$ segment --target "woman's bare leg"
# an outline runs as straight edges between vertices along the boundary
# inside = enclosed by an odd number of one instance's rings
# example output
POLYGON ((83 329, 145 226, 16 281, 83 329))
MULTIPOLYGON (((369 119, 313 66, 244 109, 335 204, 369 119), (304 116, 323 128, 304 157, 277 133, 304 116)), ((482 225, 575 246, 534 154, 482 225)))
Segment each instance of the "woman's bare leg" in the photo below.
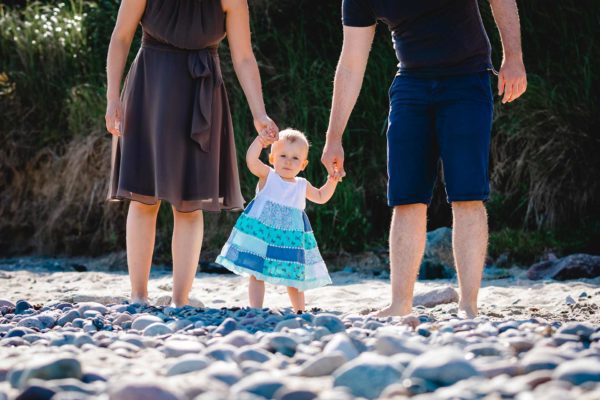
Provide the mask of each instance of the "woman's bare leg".
POLYGON ((288 294, 293 308, 296 312, 305 310, 305 299, 304 292, 299 291, 297 288, 291 287, 287 287, 288 294))
POLYGON ((179 212, 173 208, 174 220, 174 227, 172 241, 173 267, 173 302, 178 308, 189 303, 189 294, 192 287, 198 266, 203 237, 203 215, 201 210, 187 213, 179 212))
POLYGON ((258 280, 254 276, 250 276, 248 289, 249 291, 249 299, 250 307, 255 308, 262 308, 263 306, 265 291, 265 285, 264 281, 258 280))
POLYGON ((160 202, 154 205, 148 205, 135 201, 131 201, 129 207, 126 226, 126 236, 127 258, 130 282, 131 282, 131 303, 147 303, 148 299, 148 283, 155 241, 156 223, 160 202))

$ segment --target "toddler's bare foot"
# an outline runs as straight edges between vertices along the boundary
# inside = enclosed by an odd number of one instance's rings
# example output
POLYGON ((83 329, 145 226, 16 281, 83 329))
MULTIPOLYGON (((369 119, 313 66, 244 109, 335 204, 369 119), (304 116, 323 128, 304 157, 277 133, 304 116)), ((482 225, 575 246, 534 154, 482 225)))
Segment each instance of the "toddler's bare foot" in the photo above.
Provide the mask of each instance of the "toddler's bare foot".
POLYGON ((148 305, 149 303, 148 298, 134 297, 132 297, 129 302, 133 305, 148 305))

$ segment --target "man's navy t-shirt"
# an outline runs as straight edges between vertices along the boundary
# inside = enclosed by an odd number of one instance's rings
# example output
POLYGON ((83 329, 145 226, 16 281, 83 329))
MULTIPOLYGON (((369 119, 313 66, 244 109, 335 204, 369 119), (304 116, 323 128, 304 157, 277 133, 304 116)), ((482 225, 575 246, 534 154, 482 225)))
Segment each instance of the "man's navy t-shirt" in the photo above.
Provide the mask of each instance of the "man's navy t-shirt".
POLYGON ((491 46, 483 25, 476 0, 342 0, 342 17, 344 26, 361 27, 372 26, 379 20, 385 22, 391 31, 396 55, 399 61, 399 74, 407 74, 425 76, 441 76, 477 72, 492 69, 491 58, 491 46))

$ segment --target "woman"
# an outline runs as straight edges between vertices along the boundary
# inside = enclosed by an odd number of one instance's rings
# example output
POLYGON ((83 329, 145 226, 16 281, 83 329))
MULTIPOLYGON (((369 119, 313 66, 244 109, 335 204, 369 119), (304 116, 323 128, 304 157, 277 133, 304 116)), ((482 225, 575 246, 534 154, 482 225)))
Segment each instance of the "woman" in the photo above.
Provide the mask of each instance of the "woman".
POLYGON ((203 235, 203 210, 242 209, 244 201, 240 192, 232 125, 227 96, 223 85, 217 48, 221 40, 227 35, 234 68, 246 96, 257 132, 273 137, 277 135, 278 128, 265 112, 258 67, 251 48, 247 0, 122 0, 109 48, 107 63, 107 100, 106 127, 113 135, 112 171, 109 200, 130 199, 126 230, 127 256, 132 291, 131 300, 136 303, 148 303, 147 289, 154 245, 156 220, 161 200, 168 201, 174 210, 174 228, 172 242, 173 264, 173 302, 178 307, 188 304, 190 292, 198 263, 203 235), (142 25, 143 32, 142 45, 125 81, 121 97, 119 91, 126 60, 138 23, 142 25))

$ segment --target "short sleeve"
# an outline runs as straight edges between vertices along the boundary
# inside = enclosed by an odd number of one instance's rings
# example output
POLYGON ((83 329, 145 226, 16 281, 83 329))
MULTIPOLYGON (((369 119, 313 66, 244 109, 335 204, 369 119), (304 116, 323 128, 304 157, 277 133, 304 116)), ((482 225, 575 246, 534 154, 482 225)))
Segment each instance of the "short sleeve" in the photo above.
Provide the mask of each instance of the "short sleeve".
POLYGON ((375 25, 377 21, 377 18, 375 14, 370 0, 342 0, 342 19, 343 25, 353 27, 365 27, 375 25))

